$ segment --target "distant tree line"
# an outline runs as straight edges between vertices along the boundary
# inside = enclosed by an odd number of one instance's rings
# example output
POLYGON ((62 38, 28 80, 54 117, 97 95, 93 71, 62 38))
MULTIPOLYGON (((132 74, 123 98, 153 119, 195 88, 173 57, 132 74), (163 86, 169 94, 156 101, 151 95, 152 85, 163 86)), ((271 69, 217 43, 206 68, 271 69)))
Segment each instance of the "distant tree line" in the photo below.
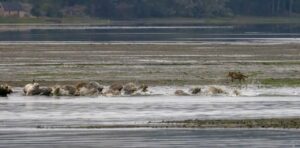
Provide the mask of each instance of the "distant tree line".
POLYGON ((8 1, 9 2, 17 2, 28 3, 32 5, 32 14, 36 16, 61 17, 64 15, 62 10, 66 8, 77 6, 84 6, 84 15, 89 16, 105 18, 122 18, 126 19, 131 18, 139 18, 162 17, 194 17, 198 18, 205 17, 239 16, 286 16, 300 13, 300 0, 0 0, 0 2, 8 1))

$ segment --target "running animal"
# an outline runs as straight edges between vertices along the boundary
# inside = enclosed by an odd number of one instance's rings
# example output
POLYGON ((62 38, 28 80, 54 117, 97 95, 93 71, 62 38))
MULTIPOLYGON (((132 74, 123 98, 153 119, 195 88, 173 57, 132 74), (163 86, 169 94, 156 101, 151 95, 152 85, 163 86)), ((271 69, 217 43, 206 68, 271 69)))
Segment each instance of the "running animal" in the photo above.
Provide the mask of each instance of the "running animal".
POLYGON ((246 79, 249 77, 240 72, 229 72, 227 76, 227 77, 231 78, 231 81, 234 82, 234 80, 239 80, 239 82, 246 81, 246 79))
POLYGON ((23 90, 25 95, 27 96, 31 96, 40 95, 40 87, 39 83, 36 83, 33 81, 34 82, 26 85, 25 86, 23 90))
POLYGON ((97 82, 90 82, 88 83, 78 83, 75 87, 77 91, 77 94, 80 96, 95 96, 102 95, 104 87, 102 86, 97 82))
POLYGON ((13 93, 12 88, 6 84, 7 85, 0 85, 0 97, 7 97, 7 95, 13 93))

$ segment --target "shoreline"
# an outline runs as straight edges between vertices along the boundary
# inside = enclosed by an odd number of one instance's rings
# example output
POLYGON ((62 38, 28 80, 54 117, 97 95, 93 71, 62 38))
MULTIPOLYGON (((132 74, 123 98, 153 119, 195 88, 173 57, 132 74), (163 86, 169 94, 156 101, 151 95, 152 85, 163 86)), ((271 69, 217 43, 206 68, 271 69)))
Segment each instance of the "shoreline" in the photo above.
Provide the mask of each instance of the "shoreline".
POLYGON ((220 120, 196 120, 174 121, 151 122, 149 122, 145 124, 127 125, 119 125, 121 124, 113 125, 97 125, 77 126, 55 127, 44 126, 40 125, 36 126, 36 129, 126 129, 143 128, 158 129, 156 128, 167 129, 171 128, 192 129, 221 129, 219 128, 226 129, 300 129, 300 118, 273 118, 271 119, 246 119, 220 120))
POLYGON ((94 29, 106 27, 144 27, 149 27, 153 26, 160 27, 177 27, 181 26, 192 27, 209 27, 213 29, 214 27, 231 28, 235 26, 253 25, 251 26, 260 25, 289 25, 294 26, 300 24, 300 20, 297 16, 289 17, 238 17, 229 17, 207 18, 152 18, 138 19, 120 20, 116 20, 96 18, 33 18, 0 18, 0 31, 25 31, 35 29, 94 29))
MULTIPOLYGON (((281 88, 288 87, 295 88, 300 87, 300 79, 277 79, 269 80, 271 79, 266 79, 256 80, 261 83, 254 84, 242 83, 229 83, 228 79, 224 79, 224 80, 213 81, 208 80, 204 80, 194 81, 196 80, 187 81, 165 80, 166 81, 156 80, 141 80, 137 81, 123 80, 91 80, 93 81, 100 82, 100 84, 107 86, 117 83, 118 84, 125 84, 129 83, 134 82, 141 85, 144 84, 151 86, 157 87, 160 86, 212 86, 219 85, 217 86, 238 87, 246 87, 250 85, 252 85, 256 86, 260 88, 281 88)), ((89 82, 89 80, 71 81, 40 81, 39 79, 38 83, 42 86, 51 87, 51 86, 60 85, 75 85, 80 82, 89 82)), ((0 84, 7 84, 12 87, 23 87, 27 84, 29 84, 33 82, 31 81, 6 81, 0 80, 0 84)))
POLYGON ((161 18, 155 18, 133 19, 122 20, 114 19, 105 19, 90 17, 77 17, 55 18, 40 17, 30 18, 0 18, 0 24, 9 25, 15 25, 13 24, 20 25, 67 25, 72 24, 72 25, 76 24, 83 25, 98 25, 102 26, 107 25, 145 25, 143 26, 152 25, 167 25, 165 26, 174 25, 238 25, 255 24, 259 25, 270 24, 300 24, 300 20, 298 16, 282 17, 266 17, 244 16, 235 16, 231 17, 226 17, 204 18, 191 18, 183 17, 161 18))
POLYGON ((236 41, 227 41, 225 40, 229 40, 224 38, 224 41, 221 37, 219 40, 204 41, 151 41, 147 42, 147 41, 113 41, 63 41, 0 41, 0 46, 11 45, 16 45, 14 46, 23 45, 34 45, 39 46, 37 45, 53 46, 57 45, 58 46, 83 45, 81 46, 88 45, 97 45, 101 46, 101 45, 105 46, 110 45, 122 45, 126 46, 131 45, 139 45, 143 46, 147 45, 160 46, 170 46, 174 45, 185 46, 221 46, 223 45, 228 46, 232 45, 233 46, 252 46, 256 45, 261 46, 272 46, 276 45, 280 46, 285 45, 295 45, 295 46, 299 44, 300 38, 246 38, 238 39, 237 37, 236 41))

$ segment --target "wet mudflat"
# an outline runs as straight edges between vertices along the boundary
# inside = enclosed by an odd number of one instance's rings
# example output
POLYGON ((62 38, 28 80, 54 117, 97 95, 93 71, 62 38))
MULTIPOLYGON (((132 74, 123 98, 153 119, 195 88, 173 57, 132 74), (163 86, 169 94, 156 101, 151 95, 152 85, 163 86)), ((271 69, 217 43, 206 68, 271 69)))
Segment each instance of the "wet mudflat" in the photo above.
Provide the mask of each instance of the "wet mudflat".
POLYGON ((42 45, 38 44, 30 45, 22 44, 20 45, 0 45, 0 75, 1 81, 8 82, 15 86, 23 86, 34 79, 38 81, 42 84, 52 83, 53 85, 57 83, 93 80, 108 84, 115 82, 138 82, 156 85, 172 85, 201 84, 205 85, 212 84, 228 84, 228 80, 225 75, 230 71, 238 70, 250 75, 248 83, 257 83, 257 81, 271 78, 276 79, 299 79, 300 67, 300 48, 299 44, 263 45, 164 45, 146 44, 142 45, 136 44, 128 44, 106 45, 100 44, 82 45, 78 44, 62 45, 56 45, 48 44, 42 45))
POLYGON ((228 84, 225 77, 227 72, 238 70, 251 76, 249 83, 256 83, 261 80, 268 79, 299 79, 300 51, 299 39, 300 35, 300 27, 296 25, 269 25, 249 26, 244 26, 67 26, 61 27, 50 26, 30 27, 24 30, 16 28, 0 31, 0 81, 7 82, 21 86, 33 79, 47 83, 74 82, 88 80, 95 80, 104 83, 132 81, 157 85, 216 84, 228 84))

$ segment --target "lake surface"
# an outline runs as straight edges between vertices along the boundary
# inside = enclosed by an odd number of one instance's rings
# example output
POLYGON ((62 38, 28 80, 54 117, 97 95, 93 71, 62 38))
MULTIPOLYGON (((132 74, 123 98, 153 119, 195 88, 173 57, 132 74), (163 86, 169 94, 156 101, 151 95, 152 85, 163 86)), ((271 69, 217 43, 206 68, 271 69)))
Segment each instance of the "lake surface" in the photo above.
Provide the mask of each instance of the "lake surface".
POLYGON ((296 42, 300 36, 300 26, 294 25, 246 25, 242 26, 37 26, 21 28, 15 27, 10 30, 4 29, 0 27, 0 41, 56 41, 65 42, 69 41, 84 42, 151 42, 149 43, 158 42, 191 42, 195 43, 212 42, 246 42, 250 43, 255 42, 270 42, 274 43, 287 42, 296 42))

